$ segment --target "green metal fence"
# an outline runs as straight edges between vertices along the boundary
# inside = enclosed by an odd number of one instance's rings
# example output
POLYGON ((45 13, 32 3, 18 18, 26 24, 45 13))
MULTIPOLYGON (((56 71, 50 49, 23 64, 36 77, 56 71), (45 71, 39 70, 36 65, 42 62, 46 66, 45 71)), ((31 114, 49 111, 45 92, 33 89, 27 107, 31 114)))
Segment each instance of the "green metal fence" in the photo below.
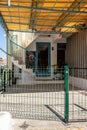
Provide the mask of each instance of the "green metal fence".
POLYGON ((3 81, 3 76, 2 78, 3 72, 2 67, 0 70, 0 91, 4 90, 3 89, 2 85, 3 81))
POLYGON ((50 77, 46 75, 46 77, 43 77, 43 75, 39 77, 36 76, 36 72, 29 68, 30 69, 15 69, 15 65, 14 68, 11 72, 11 70, 4 69, 3 71, 0 71, 0 91, 3 91, 0 95, 0 111, 8 111, 12 113, 13 118, 22 118, 33 119, 52 120, 61 120, 67 123, 73 121, 86 121, 87 119, 87 78, 86 76, 87 68, 69 68, 69 70, 67 65, 63 68, 55 68, 54 66, 54 71, 52 67, 51 69, 52 73, 50 77))
POLYGON ((1 68, 0 71, 0 91, 4 91, 5 92, 7 87, 12 85, 12 71, 5 68, 1 68))
POLYGON ((65 66, 64 71, 65 76, 64 74, 65 81, 64 79, 65 83, 65 122, 68 123, 69 119, 69 71, 68 66, 65 66))
MULTIPOLYGON (((12 72, 13 71, 8 71, 9 78, 8 79, 9 83, 8 86, 5 86, 5 90, 2 95, 1 93, 0 96, 0 111, 8 111, 12 113, 13 118, 24 118, 33 119, 52 120, 60 120, 60 119, 66 122, 68 122, 69 118, 69 113, 68 115, 69 107, 68 109, 69 104, 68 99, 68 68, 66 65, 65 69, 63 68, 57 69, 57 70, 56 74, 55 74, 54 70, 52 76, 50 77, 36 77, 36 75, 31 75, 31 71, 30 69, 26 71, 25 70, 21 70, 21 74, 20 71, 16 71, 12 72), (56 75, 57 74, 64 76, 61 79, 58 77, 55 78, 56 75), (21 76, 17 75, 20 73, 21 76), (15 82, 12 81, 15 79, 15 82), (9 76, 13 75, 12 76, 12 77, 9 76)), ((3 82, 6 82, 8 80, 4 79, 5 81, 3 82)), ((6 75, 6 72, 5 73, 6 75)))
POLYGON ((69 75, 70 73, 69 82, 69 87, 70 85, 69 90, 69 100, 70 98, 69 103, 69 117, 70 119, 68 120, 73 121, 87 121, 87 68, 70 68, 69 71, 70 71, 69 75))

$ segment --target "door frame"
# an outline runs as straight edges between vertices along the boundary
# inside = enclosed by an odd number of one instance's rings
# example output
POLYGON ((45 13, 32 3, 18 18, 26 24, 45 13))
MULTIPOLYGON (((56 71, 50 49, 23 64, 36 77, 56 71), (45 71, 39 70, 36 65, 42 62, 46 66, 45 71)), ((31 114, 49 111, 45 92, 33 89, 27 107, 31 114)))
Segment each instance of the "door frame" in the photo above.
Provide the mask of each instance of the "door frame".
POLYGON ((35 64, 36 72, 36 76, 41 77, 42 75, 42 77, 46 76, 50 76, 51 74, 51 43, 49 42, 36 42, 36 60, 35 64), (39 72, 38 65, 38 49, 39 45, 47 45, 48 47, 48 69, 47 73, 45 72, 46 73, 42 72, 39 72))

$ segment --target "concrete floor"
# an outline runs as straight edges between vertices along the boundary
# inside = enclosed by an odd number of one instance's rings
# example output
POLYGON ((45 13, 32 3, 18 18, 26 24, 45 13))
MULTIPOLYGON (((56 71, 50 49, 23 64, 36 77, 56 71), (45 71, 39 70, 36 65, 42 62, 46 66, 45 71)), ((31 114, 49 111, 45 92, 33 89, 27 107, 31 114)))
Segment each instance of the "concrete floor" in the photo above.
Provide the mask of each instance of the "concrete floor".
MULTIPOLYGON (((62 91, 59 92, 50 92, 30 93, 26 93, 4 94, 0 94, 0 111, 7 111, 11 112, 12 116, 18 118, 32 119, 45 120, 51 120, 57 121, 59 120, 58 116, 59 115, 63 117, 64 119, 64 114, 65 108, 64 110, 65 104, 64 92, 62 91), (58 113, 58 115, 57 114, 55 113, 58 113)), ((87 119, 87 101, 87 97, 84 93, 84 91, 72 91, 74 92, 69 92, 69 119, 73 121, 74 120, 81 120, 87 119)))
MULTIPOLYGON (((80 123, 76 124, 76 126, 70 124, 67 126, 65 126, 58 116, 59 115, 63 117, 61 118, 64 118, 64 114, 65 98, 64 88, 63 85, 59 86, 56 85, 58 84, 49 85, 51 84, 40 87, 42 86, 38 85, 37 87, 35 86, 25 86, 20 87, 17 86, 9 88, 8 89, 6 93, 0 94, 0 111, 9 111, 12 115, 12 125, 14 129, 15 130, 57 130, 74 130, 78 130, 77 127, 80 130, 87 130, 86 123, 80 123), (82 129, 85 128, 86 126, 86 129, 82 129), (57 112, 58 114, 58 115, 56 114, 57 112), (19 119, 14 119, 17 118, 19 119), (55 114, 54 112, 55 110, 55 114)), ((78 90, 80 89, 70 87, 69 96, 69 120, 73 120, 71 121, 78 120, 78 119, 81 120, 87 119, 87 110, 86 112, 87 106, 87 95, 85 91, 83 90, 78 90), (81 105, 82 107, 82 108, 80 107, 81 105), (84 107, 85 109, 85 110, 83 109, 84 107)))
POLYGON ((87 130, 87 123, 86 122, 82 123, 81 122, 77 123, 73 123, 65 125, 63 122, 59 121, 46 121, 36 120, 32 120, 18 119, 12 119, 12 123, 11 127, 12 125, 12 130, 87 130))

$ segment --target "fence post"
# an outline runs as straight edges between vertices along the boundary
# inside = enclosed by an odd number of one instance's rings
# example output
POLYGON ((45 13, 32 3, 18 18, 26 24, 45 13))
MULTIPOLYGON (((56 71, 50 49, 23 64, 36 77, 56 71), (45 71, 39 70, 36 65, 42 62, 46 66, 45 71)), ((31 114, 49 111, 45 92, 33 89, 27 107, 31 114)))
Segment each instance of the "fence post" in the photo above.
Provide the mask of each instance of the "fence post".
POLYGON ((8 71, 9 75, 9 86, 11 86, 11 70, 8 71))
POLYGON ((5 93, 6 91, 6 71, 4 71, 4 88, 3 89, 5 93))
POLYGON ((65 80, 65 122, 68 123, 69 117, 69 70, 68 66, 65 66, 64 69, 64 73, 65 77, 64 82, 65 80))
POLYGON ((3 68, 1 68, 1 90, 3 90, 3 68))

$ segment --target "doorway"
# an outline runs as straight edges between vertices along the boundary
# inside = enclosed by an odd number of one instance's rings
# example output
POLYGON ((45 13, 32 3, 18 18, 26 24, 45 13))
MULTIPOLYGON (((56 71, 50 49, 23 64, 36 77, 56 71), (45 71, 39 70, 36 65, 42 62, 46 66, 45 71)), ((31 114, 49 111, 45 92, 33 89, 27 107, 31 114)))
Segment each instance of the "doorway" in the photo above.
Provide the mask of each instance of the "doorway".
POLYGON ((66 44, 64 43, 58 43, 57 46, 57 64, 59 68, 60 68, 64 67, 65 63, 65 54, 66 44))
POLYGON ((50 62, 50 43, 36 43, 36 75, 39 76, 50 76, 50 65, 51 67, 50 62))

